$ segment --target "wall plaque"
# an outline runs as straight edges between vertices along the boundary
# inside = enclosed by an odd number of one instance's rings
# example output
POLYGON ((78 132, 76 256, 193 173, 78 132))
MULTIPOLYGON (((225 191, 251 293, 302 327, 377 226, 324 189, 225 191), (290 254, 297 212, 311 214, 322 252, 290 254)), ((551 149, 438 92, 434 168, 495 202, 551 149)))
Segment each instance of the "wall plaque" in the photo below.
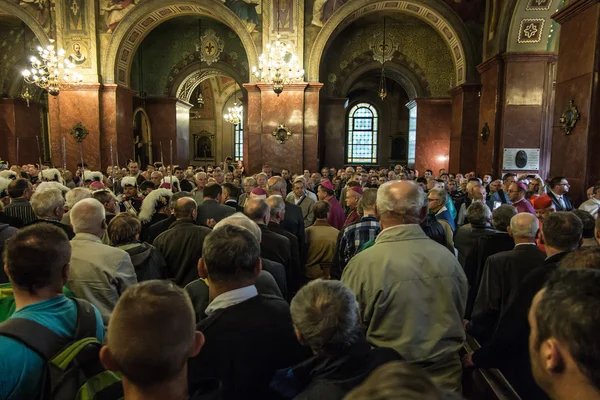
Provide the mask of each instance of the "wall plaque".
POLYGON ((503 170, 526 170, 528 171, 539 170, 539 162, 540 148, 534 148, 524 149, 518 148, 504 148, 503 166, 503 170))

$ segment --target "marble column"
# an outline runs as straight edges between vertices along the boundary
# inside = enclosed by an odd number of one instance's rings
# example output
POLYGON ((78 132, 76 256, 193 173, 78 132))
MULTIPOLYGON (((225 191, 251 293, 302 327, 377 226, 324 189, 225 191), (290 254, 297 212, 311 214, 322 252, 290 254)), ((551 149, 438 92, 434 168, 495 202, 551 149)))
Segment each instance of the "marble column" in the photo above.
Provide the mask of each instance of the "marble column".
POLYGON ((570 193, 576 205, 584 201, 586 189, 600 179, 600 160, 597 155, 600 144, 600 90, 598 78, 600 71, 600 0, 574 0, 551 17, 561 24, 560 41, 560 57, 558 63, 556 83, 556 96, 553 120, 552 153, 550 176, 565 176, 571 185, 570 193), (579 109, 580 119, 569 136, 560 126, 560 117, 567 108, 571 99, 579 109))
POLYGON ((273 91, 271 85, 259 83, 243 84, 248 92, 248 107, 246 128, 244 134, 244 156, 249 173, 257 173, 265 163, 278 172, 284 168, 290 169, 292 173, 301 173, 304 168, 318 169, 318 160, 319 138, 318 132, 319 94, 322 83, 311 83, 286 84, 283 91, 278 97, 273 91), (273 134, 278 128, 281 123, 290 130, 291 134, 283 143, 279 143, 273 134))
POLYGON ((464 173, 476 170, 477 158, 477 150, 479 134, 478 126, 479 124, 479 98, 481 86, 474 84, 464 84, 457 87, 451 91, 452 101, 452 116, 451 135, 449 159, 449 170, 455 173, 460 172, 464 173))
POLYGON ((116 164, 118 152, 118 159, 121 166, 125 166, 126 160, 133 158, 134 151, 133 138, 133 100, 135 96, 135 92, 125 87, 113 84, 103 86, 101 94, 102 105, 101 120, 101 127, 102 131, 101 142, 101 157, 104 172, 111 163, 110 143, 113 142, 113 160, 116 164))
POLYGON ((11 164, 19 163, 20 165, 28 163, 38 163, 39 158, 38 149, 36 142, 36 134, 40 139, 40 149, 42 146, 41 140, 42 130, 43 105, 31 102, 29 108, 24 99, 0 99, 0 137, 2 141, 2 147, 0 150, 0 158, 6 160, 11 164), (17 156, 17 138, 19 138, 19 153, 17 156))
POLYGON ((320 154, 322 154, 322 166, 335 166, 339 168, 345 164, 346 123, 346 111, 347 98, 322 98, 320 109, 321 142, 322 146, 320 154))
POLYGON ((173 164, 188 166, 193 153, 190 157, 189 117, 189 111, 191 105, 176 98, 162 97, 148 98, 144 100, 146 111, 150 120, 152 137, 153 160, 161 160, 160 147, 162 143, 164 161, 167 165, 171 163, 170 156, 170 144, 172 141, 173 149, 173 164))
POLYGON ((426 169, 430 169, 434 171, 435 176, 440 168, 448 169, 448 164, 450 147, 452 116, 452 104, 451 99, 447 98, 415 98, 417 109, 416 134, 415 163, 415 167, 422 176, 426 169))

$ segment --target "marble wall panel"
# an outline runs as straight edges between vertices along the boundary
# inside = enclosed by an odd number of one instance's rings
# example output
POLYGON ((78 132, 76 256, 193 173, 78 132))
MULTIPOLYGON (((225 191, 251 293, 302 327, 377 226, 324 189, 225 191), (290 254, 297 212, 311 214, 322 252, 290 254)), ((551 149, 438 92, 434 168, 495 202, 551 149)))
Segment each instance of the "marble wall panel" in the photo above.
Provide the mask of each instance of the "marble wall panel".
POLYGON ((422 175, 425 169, 430 169, 437 173, 440 168, 448 169, 448 164, 450 147, 452 112, 452 105, 450 99, 438 99, 425 98, 421 99, 416 99, 417 107, 417 121, 416 140, 415 167, 422 175))
POLYGON ((20 99, 14 99, 15 115, 15 125, 14 148, 16 153, 16 138, 19 137, 19 164, 28 163, 35 163, 39 162, 38 144, 38 135, 41 152, 43 152, 42 136, 42 106, 39 104, 31 103, 29 108, 24 100, 20 99))
MULTIPOLYGON (((173 158, 172 163, 176 164, 178 159, 177 152, 177 109, 176 111, 177 98, 172 98, 163 97, 159 98, 150 98, 145 100, 145 108, 149 118, 152 128, 152 138, 153 158, 156 160, 161 160, 161 154, 160 149, 162 143, 162 152, 165 164, 171 164, 170 144, 172 141, 173 147, 173 158)), ((189 158, 182 163, 187 165, 189 158)))
POLYGON ((490 135, 487 142, 478 139, 476 172, 479 174, 484 174, 491 171, 493 175, 498 175, 498 146, 496 143, 499 139, 501 124, 501 107, 503 94, 502 91, 504 69, 503 62, 501 57, 496 56, 478 66, 481 82, 481 91, 479 113, 479 122, 478 131, 480 133, 485 123, 489 124, 490 131, 490 135))
POLYGON ((320 111, 320 138, 322 145, 321 150, 323 165, 340 167, 345 164, 345 153, 344 149, 345 143, 345 129, 346 125, 345 118, 346 112, 345 105, 348 100, 347 98, 325 98, 321 100, 320 111))
POLYGON ((449 163, 449 170, 455 172, 468 172, 476 169, 477 157, 477 143, 479 135, 478 129, 479 111, 479 95, 481 88, 479 85, 462 85, 451 91, 452 99, 452 118, 449 163))

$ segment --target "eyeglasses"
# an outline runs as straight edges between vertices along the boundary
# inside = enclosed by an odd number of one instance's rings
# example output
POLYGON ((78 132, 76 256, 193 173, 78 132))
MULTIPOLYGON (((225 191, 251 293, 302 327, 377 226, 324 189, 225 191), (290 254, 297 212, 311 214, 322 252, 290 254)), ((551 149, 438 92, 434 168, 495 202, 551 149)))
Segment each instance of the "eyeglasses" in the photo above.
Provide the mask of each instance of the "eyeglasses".
POLYGON ((569 183, 560 183, 560 186, 570 186, 569 183))
POLYGON ((437 201, 441 201, 441 199, 436 199, 438 198, 434 199, 428 198, 429 202, 437 201))

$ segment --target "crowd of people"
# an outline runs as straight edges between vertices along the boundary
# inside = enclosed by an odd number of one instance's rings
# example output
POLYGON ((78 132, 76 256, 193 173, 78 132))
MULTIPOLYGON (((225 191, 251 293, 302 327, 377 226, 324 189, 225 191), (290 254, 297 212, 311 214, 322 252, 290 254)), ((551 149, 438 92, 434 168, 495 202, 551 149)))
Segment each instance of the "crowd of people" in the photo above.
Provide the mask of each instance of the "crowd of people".
POLYGON ((75 172, 40 165, 4 166, 0 173, 0 245, 4 266, 0 279, 0 400, 35 399, 56 388, 48 371, 49 355, 83 339, 96 344, 90 351, 99 361, 93 370, 113 371, 109 398, 142 399, 461 399, 463 374, 473 368, 498 368, 522 399, 600 399, 600 348, 595 334, 600 328, 600 182, 588 190, 588 199, 575 210, 566 178, 507 173, 502 176, 419 171, 398 165, 391 168, 348 167, 344 169, 322 167, 321 172, 264 169, 252 176, 230 159, 216 167, 147 165, 143 170, 136 162, 98 172, 81 163, 75 172), (481 347, 460 357, 467 334, 477 340, 481 347))

